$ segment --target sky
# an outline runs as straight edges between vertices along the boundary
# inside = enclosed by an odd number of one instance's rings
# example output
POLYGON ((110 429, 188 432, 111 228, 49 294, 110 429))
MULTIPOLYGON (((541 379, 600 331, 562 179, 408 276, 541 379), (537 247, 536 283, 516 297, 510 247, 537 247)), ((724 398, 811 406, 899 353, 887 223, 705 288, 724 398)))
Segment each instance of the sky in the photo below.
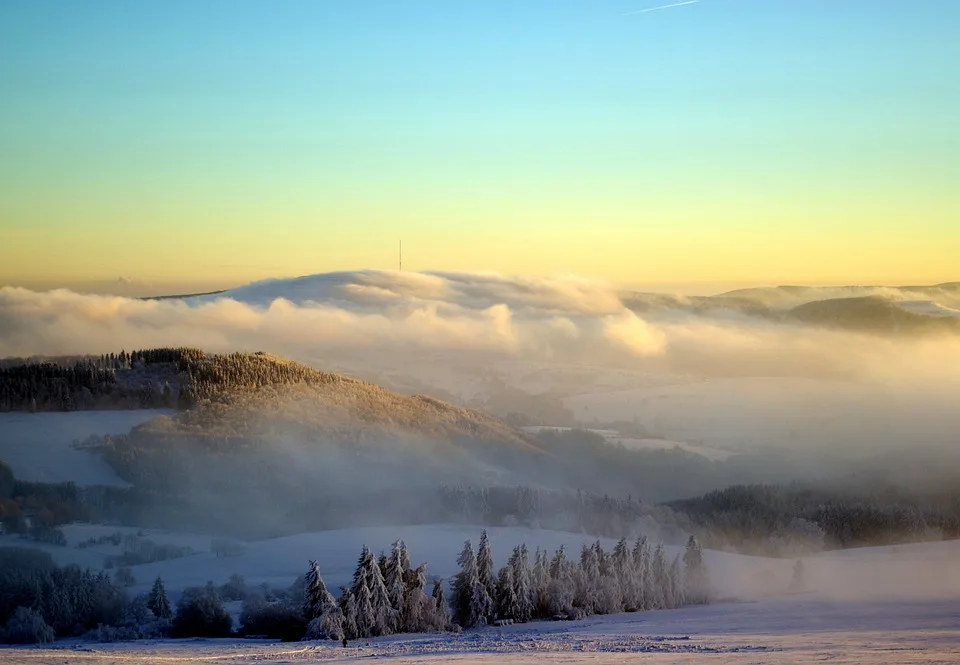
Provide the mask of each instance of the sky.
POLYGON ((705 0, 652 11, 658 0, 356 0, 67 2, 7 0, 0 4, 0 285, 183 289, 217 288, 265 278, 364 268, 394 269, 402 237, 404 270, 457 270, 539 275, 575 274, 635 285, 931 283, 960 280, 960 3, 949 0, 705 0))

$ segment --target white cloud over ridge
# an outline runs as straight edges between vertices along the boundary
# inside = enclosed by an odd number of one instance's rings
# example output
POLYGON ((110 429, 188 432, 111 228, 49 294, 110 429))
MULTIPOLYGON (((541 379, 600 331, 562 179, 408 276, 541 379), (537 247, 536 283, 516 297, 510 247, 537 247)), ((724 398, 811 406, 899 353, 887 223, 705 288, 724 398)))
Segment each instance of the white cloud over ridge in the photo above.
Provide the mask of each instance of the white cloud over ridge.
POLYGON ((697 375, 825 375, 841 377, 955 376, 960 359, 957 339, 894 340, 769 321, 730 309, 703 314, 678 307, 660 307, 640 315, 623 304, 620 291, 611 285, 580 278, 509 277, 490 273, 411 273, 355 271, 259 282, 218 295, 181 300, 141 300, 110 296, 82 295, 63 290, 40 293, 18 288, 0 288, 0 357, 103 352, 160 346, 197 346, 209 351, 261 350, 303 358, 333 358, 339 353, 367 353, 380 357, 421 352, 470 353, 479 358, 510 358, 609 365, 697 375))

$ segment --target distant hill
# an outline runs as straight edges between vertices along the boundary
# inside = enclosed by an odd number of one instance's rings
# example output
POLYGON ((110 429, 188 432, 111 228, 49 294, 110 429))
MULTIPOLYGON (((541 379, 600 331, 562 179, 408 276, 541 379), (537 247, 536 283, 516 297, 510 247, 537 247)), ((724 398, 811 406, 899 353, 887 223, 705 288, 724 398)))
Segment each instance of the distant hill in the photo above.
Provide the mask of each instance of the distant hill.
POLYGON ((920 313, 907 308, 904 304, 877 296, 843 298, 816 301, 797 306, 789 311, 787 315, 789 319, 807 323, 875 333, 924 333, 931 332, 960 333, 960 318, 934 313, 920 313))

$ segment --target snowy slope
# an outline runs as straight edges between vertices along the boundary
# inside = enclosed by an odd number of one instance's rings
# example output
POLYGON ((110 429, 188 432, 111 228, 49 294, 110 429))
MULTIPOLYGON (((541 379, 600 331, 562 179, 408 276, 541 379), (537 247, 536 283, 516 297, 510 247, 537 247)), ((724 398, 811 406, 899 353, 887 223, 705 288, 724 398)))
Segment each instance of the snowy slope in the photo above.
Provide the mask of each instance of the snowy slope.
POLYGON ((81 485, 99 485, 128 486, 99 456, 73 447, 74 440, 83 440, 92 435, 125 434, 133 427, 166 412, 161 410, 88 411, 63 413, 0 413, 0 459, 10 465, 16 478, 22 480, 54 483, 71 481, 81 485))

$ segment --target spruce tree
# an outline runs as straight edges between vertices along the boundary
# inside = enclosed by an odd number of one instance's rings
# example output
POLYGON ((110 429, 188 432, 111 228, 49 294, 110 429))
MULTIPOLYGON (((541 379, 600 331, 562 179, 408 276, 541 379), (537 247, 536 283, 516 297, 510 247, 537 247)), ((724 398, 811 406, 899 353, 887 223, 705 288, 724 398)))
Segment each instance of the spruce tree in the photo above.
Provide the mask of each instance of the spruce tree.
POLYGON ((403 628, 405 622, 403 614, 407 608, 406 596, 407 592, 407 579, 410 574, 409 565, 409 556, 402 540, 398 540, 393 545, 391 554, 385 565, 385 584, 390 606, 394 611, 394 623, 393 627, 394 632, 400 632, 403 628))
POLYGON ((668 609, 669 577, 669 565, 662 544, 658 543, 653 552, 651 559, 650 573, 651 581, 650 588, 652 596, 651 603, 651 609, 668 609))
POLYGON ((550 563, 550 579, 547 596, 547 603, 551 615, 567 615, 573 610, 573 603, 576 586, 573 567, 566 558, 565 549, 562 545, 557 551, 550 563))
POLYGON ((425 563, 408 572, 404 598, 404 606, 402 610, 402 622, 398 631, 411 633, 422 632, 434 626, 432 600, 426 595, 427 573, 427 567, 425 563))
POLYGON ((550 573, 549 562, 546 551, 542 551, 538 548, 535 554, 535 562, 531 577, 531 597, 534 608, 534 616, 541 618, 548 618, 552 615, 549 601, 550 573))
POLYGON ((477 559, 473 549, 471 541, 467 540, 457 560, 461 570, 455 577, 453 583, 453 596, 452 601, 455 621, 464 628, 468 628, 484 624, 493 611, 493 600, 480 580, 477 559))
POLYGON ((162 579, 158 575, 148 596, 147 606, 153 613, 157 617, 163 619, 171 619, 173 616, 173 610, 166 594, 162 579))
POLYGON ((515 613, 514 620, 521 623, 529 621, 533 616, 535 608, 535 597, 528 558, 528 551, 525 544, 515 548, 508 564, 512 569, 512 575, 514 587, 514 595, 517 603, 515 613))
POLYGON ((497 581, 494 571, 494 565, 491 548, 486 530, 482 530, 481 536, 477 554, 477 563, 479 580, 485 591, 487 597, 492 600, 489 605, 487 615, 484 617, 487 622, 491 622, 495 619, 496 607, 493 601, 496 597, 497 593, 497 581))
POLYGON ((599 608, 599 600, 598 596, 601 584, 596 548, 584 545, 581 551, 580 564, 576 580, 576 593, 573 604, 587 615, 597 613, 599 608))
POLYGON ((517 621, 518 609, 518 602, 513 574, 513 569, 509 564, 502 567, 498 575, 496 602, 497 608, 497 617, 502 620, 510 620, 517 621))
POLYGON ((640 536, 637 540, 632 552, 635 580, 635 603, 639 611, 654 609, 653 602, 654 597, 651 570, 651 555, 649 545, 645 536, 640 536))
POLYGON ((326 613, 329 613, 336 604, 332 596, 327 589, 322 578, 318 564, 315 560, 311 560, 306 578, 305 598, 303 610, 304 617, 308 622, 321 617, 326 613))
POLYGON ((351 588, 341 588, 341 593, 338 604, 341 614, 343 635, 345 639, 356 639, 361 637, 357 623, 357 611, 356 598, 351 588))
POLYGON ((440 630, 446 629, 450 620, 450 611, 446 599, 444 589, 444 584, 442 578, 437 577, 434 581, 434 585, 432 591, 433 609, 435 613, 435 619, 436 627, 440 630))

